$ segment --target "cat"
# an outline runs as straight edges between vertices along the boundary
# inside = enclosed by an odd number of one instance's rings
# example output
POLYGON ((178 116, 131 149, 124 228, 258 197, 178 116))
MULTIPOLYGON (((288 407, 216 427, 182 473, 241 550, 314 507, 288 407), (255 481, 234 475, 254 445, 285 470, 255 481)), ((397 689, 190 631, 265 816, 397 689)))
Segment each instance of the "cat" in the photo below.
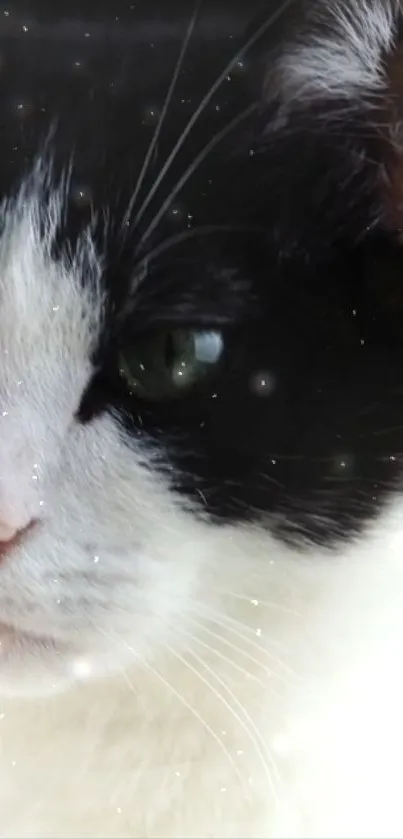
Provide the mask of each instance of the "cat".
POLYGON ((217 837, 400 837, 403 829, 401 808, 403 591, 402 376, 402 121, 401 0, 214 0, 30 3, 12 0, 0 12, 1 193, 0 272, 0 836, 15 839, 62 837, 217 837))

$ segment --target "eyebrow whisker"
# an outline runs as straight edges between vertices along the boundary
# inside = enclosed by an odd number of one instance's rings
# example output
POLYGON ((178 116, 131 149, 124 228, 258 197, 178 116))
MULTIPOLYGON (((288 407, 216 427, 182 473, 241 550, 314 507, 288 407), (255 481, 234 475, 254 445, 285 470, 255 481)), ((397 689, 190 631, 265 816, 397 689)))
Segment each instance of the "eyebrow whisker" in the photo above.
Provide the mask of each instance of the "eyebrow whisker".
POLYGON ((284 0, 283 4, 271 15, 263 23, 237 52, 234 56, 227 64, 222 72, 210 88, 194 112, 177 141, 162 168, 147 196, 136 215, 132 229, 136 229, 151 201, 194 126, 219 88, 235 65, 242 57, 276 21, 279 18, 285 13, 288 8, 296 0, 284 0))
POLYGON ((124 218, 124 225, 128 224, 140 191, 142 185, 148 171, 150 162, 158 141, 176 86, 179 75, 182 68, 187 49, 195 27, 203 0, 197 0, 192 16, 189 23, 181 49, 168 90, 158 123, 151 141, 131 199, 124 218))
POLYGON ((161 220, 171 205, 177 195, 192 175, 204 161, 215 146, 237 126, 258 108, 258 104, 254 103, 244 110, 233 119, 211 139, 185 171, 179 179, 169 195, 163 203, 141 238, 137 250, 138 252, 147 240, 158 226, 161 220))

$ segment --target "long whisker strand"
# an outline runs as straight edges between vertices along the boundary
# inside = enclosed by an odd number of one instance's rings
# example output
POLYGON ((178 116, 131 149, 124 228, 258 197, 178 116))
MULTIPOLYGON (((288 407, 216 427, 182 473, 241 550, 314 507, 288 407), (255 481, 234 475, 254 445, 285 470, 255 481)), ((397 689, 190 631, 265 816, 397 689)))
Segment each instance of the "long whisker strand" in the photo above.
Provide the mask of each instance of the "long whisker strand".
MULTIPOLYGON (((301 613, 278 604, 274 601, 267 601, 257 598, 258 605, 274 611, 278 611, 282 613, 297 617, 302 617, 301 613)), ((217 593, 223 596, 246 602, 250 602, 251 598, 241 594, 240 593, 222 589, 214 589, 217 593)))
POLYGON ((182 68, 187 49, 195 27, 203 0, 197 0, 196 5, 187 29, 185 36, 166 97, 155 131, 150 144, 131 199, 124 218, 124 224, 128 224, 142 185, 147 174, 150 162, 158 141, 176 86, 179 75, 182 68))
POLYGON ((240 122, 244 120, 257 109, 257 105, 254 103, 239 114, 214 136, 185 171, 170 194, 164 202, 140 240, 138 250, 140 250, 144 244, 154 231, 169 208, 177 195, 192 175, 206 158, 216 145, 237 126, 240 122))
POLYGON ((180 703, 184 707, 190 712, 195 719, 199 722, 209 735, 217 744, 232 766, 242 788, 246 798, 250 800, 250 792, 245 786, 244 780, 233 757, 223 742, 214 730, 199 713, 174 686, 135 650, 131 645, 118 635, 110 633, 110 637, 118 641, 139 663, 139 665, 147 670, 162 684, 166 687, 169 691, 180 703))
POLYGON ((174 649, 167 645, 171 653, 201 681, 224 706, 230 713, 233 718, 238 722, 249 737, 255 748, 261 760, 267 779, 269 785, 273 793, 277 798, 276 791, 270 771, 265 758, 265 751, 278 777, 277 767, 270 752, 266 750, 262 736, 252 719, 240 701, 225 683, 214 671, 214 670, 195 653, 189 650, 194 659, 207 671, 226 692, 240 710, 245 719, 242 719, 217 688, 183 657, 174 649), (252 730, 248 728, 247 722, 252 730))
MULTIPOLYGON (((250 653, 221 635, 209 628, 202 622, 188 616, 187 619, 195 624, 199 629, 203 629, 204 632, 241 656, 265 672, 269 677, 273 677, 279 682, 288 685, 289 681, 285 676, 268 666, 265 662, 261 661, 250 653)), ((217 619, 215 623, 226 630, 231 631, 224 623, 220 623, 217 619)), ((240 639, 247 642, 249 639, 239 634, 240 639)), ((256 645, 255 646, 261 652, 265 652, 256 645)), ((212 620, 208 616, 207 620, 212 620)))
MULTIPOLYGON (((267 689, 268 685, 260 678, 245 668, 238 664, 229 657, 194 634, 187 631, 181 628, 181 634, 188 635, 191 639, 208 652, 212 653, 216 657, 220 660, 226 663, 249 680, 254 681, 262 687, 267 689)), ((276 695, 280 695, 275 690, 271 691, 276 695)))
POLYGON ((140 221, 164 178, 195 124, 219 88, 236 64, 242 57, 276 21, 282 16, 295 0, 284 0, 283 4, 257 29, 229 62, 200 103, 187 124, 167 159, 145 200, 137 213, 133 229, 135 229, 140 221))
POLYGON ((288 665, 269 650, 263 647, 250 638, 243 632, 238 629, 239 625, 243 629, 245 629, 241 623, 232 618, 225 616, 220 616, 220 619, 217 618, 206 612, 204 616, 206 620, 210 621, 220 627, 225 629, 233 635, 246 643, 261 654, 264 653, 270 661, 277 665, 286 673, 294 679, 300 679, 297 673, 288 665))
POLYGON ((163 253, 169 250, 176 245, 193 238, 213 235, 216 233, 261 233, 265 232, 264 227, 240 225, 208 225, 196 227, 191 230, 187 230, 169 237, 163 241, 139 260, 135 267, 136 270, 156 259, 163 253))

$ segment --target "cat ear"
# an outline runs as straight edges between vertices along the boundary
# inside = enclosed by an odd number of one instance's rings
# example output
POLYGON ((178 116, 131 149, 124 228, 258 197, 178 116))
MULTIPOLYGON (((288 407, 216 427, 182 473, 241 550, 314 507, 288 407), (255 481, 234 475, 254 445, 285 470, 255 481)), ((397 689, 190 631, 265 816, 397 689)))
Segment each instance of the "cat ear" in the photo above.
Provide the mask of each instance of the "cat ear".
POLYGON ((281 24, 259 48, 261 110, 254 151, 267 156, 265 193, 267 214, 274 219, 274 233, 279 247, 302 249, 316 255, 338 241, 356 242, 374 228, 397 231, 403 223, 403 128, 403 49, 399 50, 399 25, 400 3, 395 0, 303 0, 293 14, 286 14, 281 24))

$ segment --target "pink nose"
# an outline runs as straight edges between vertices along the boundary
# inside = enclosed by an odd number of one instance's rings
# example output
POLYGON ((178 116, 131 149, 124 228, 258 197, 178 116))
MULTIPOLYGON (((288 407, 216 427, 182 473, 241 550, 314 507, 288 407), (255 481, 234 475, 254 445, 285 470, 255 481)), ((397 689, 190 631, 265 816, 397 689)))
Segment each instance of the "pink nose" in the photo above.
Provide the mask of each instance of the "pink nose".
POLYGON ((17 535, 20 531, 20 530, 0 520, 0 542, 5 543, 11 542, 17 535))
POLYGON ((11 525, 9 525, 0 520, 0 563, 4 560, 13 549, 16 548, 25 537, 28 532, 34 527, 36 523, 35 519, 34 518, 24 526, 23 524, 20 528, 16 528, 11 525))

